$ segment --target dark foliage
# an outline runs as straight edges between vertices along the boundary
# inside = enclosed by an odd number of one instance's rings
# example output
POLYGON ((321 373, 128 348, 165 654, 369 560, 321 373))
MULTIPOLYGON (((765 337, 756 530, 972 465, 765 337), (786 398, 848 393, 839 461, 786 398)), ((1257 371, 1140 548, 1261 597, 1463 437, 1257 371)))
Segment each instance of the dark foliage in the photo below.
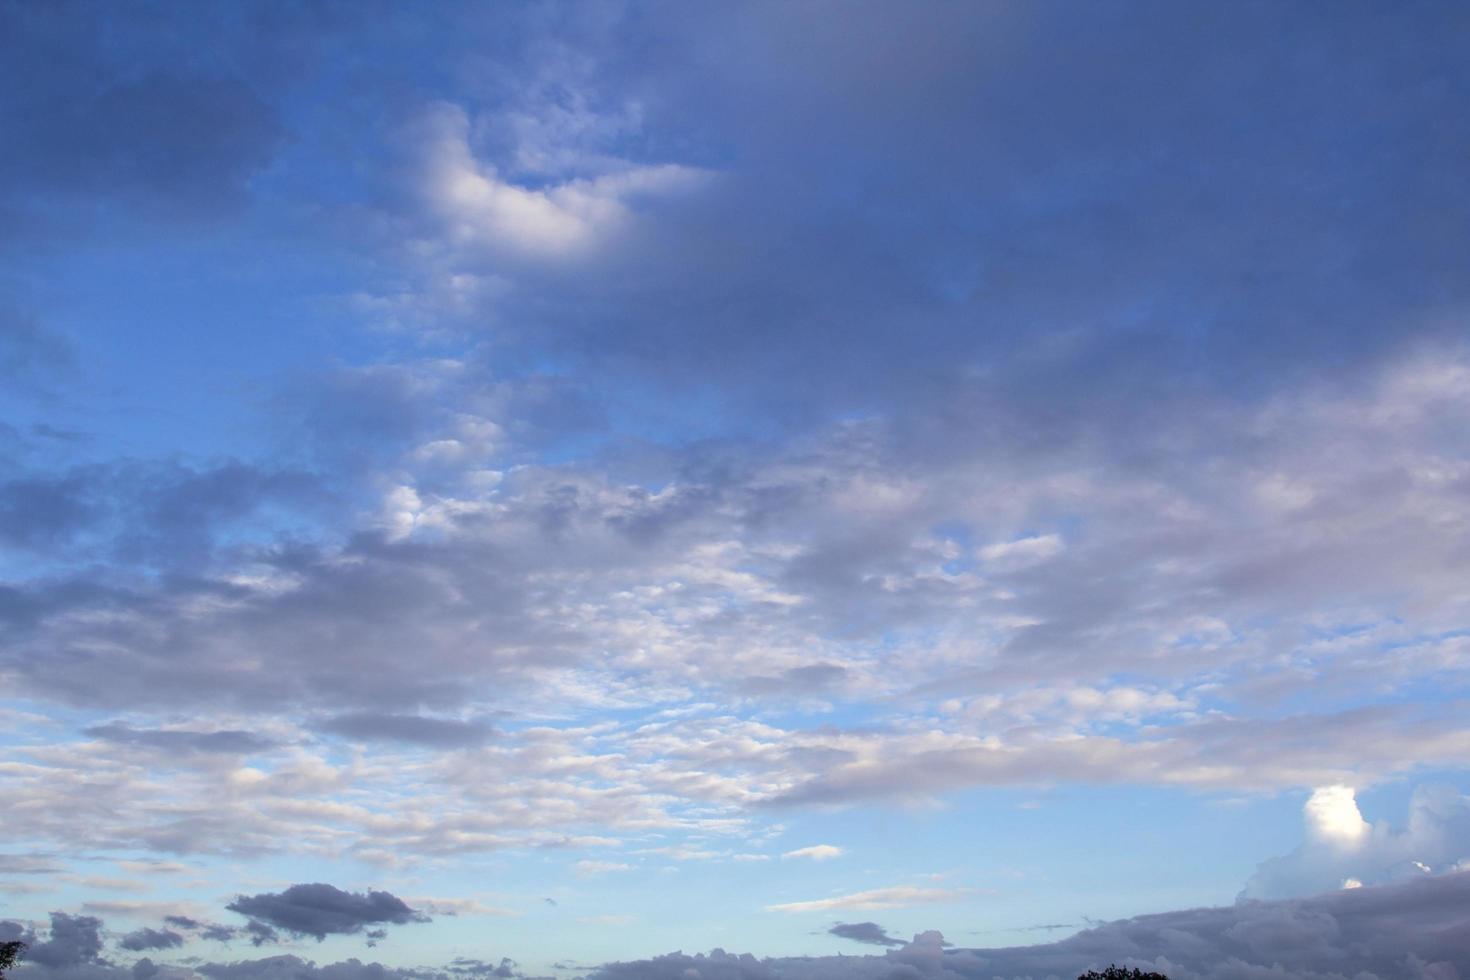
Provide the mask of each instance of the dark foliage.
POLYGON ((1131 969, 1114 965, 1110 965, 1101 972, 1091 970, 1079 976, 1077 980, 1169 980, 1166 975, 1154 972, 1144 972, 1135 967, 1131 969))
POLYGON ((14 965, 26 948, 26 943, 17 940, 0 942, 0 980, 4 978, 6 970, 14 965))

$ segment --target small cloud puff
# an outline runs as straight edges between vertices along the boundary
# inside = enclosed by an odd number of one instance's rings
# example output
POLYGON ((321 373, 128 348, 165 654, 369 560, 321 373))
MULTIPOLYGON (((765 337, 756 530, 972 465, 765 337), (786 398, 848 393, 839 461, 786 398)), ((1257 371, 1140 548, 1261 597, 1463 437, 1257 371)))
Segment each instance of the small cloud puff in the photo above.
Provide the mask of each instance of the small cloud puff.
POLYGON ((846 852, 841 848, 833 845, 819 844, 789 851, 782 854, 782 859, 808 859, 816 861, 827 861, 841 856, 846 852))

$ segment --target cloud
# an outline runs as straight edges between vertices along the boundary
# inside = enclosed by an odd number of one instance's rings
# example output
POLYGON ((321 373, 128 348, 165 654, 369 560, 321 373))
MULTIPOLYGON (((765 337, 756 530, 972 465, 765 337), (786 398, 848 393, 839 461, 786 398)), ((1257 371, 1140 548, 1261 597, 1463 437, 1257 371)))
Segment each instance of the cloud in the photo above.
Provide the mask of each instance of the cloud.
POLYGON ((698 976, 726 980, 890 980, 895 977, 942 980, 1072 976, 1113 963, 1161 972, 1176 980, 1252 980, 1269 977, 1285 980, 1385 980, 1411 976, 1454 977, 1470 965, 1470 940, 1460 926, 1470 911, 1470 872, 1388 886, 1369 887, 1292 901, 1244 902, 1233 907, 1192 909, 1136 917, 1095 926, 1058 942, 1023 947, 974 949, 948 947, 938 932, 927 932, 881 955, 758 959, 717 950, 707 955, 672 954, 647 960, 610 964, 593 973, 591 980, 650 980, 698 976))
POLYGON ((118 721, 85 729, 85 735, 122 744, 161 750, 170 753, 189 753, 193 752, 243 754, 258 753, 274 747, 276 743, 253 732, 234 730, 203 731, 184 729, 136 729, 118 721))
MULTIPOLYGON (((225 460, 38 462, 0 485, 0 540, 22 556, 0 589, 0 668, 7 690, 61 716, 85 709, 92 740, 18 740, 0 788, 15 804, 6 832, 61 853, 308 854, 390 863, 602 839, 720 858, 778 807, 925 800, 977 786, 1099 781, 1233 791, 1372 783, 1470 758, 1464 691, 1466 402, 1462 55, 1439 7, 1321 17, 1240 5, 1202 19, 1161 6, 1136 12, 861 7, 851 19, 767 7, 602 21, 555 46, 449 11, 443 78, 476 80, 421 120, 411 174, 377 171, 380 132, 358 125, 423 90, 416 18, 358 18, 347 48, 385 52, 370 81, 323 62, 311 92, 353 91, 355 111, 280 104, 287 49, 312 43, 280 7, 238 28, 178 11, 102 26, 69 7, 7 5, 0 115, 25 144, 2 162, 6 207, 109 215, 109 254, 157 237, 135 215, 221 215, 262 186, 264 211, 195 257, 295 260, 330 237, 333 269, 357 270, 423 318, 420 336, 347 345, 367 363, 311 378, 274 404, 294 466, 225 460), (407 770, 322 736, 335 733, 422 749, 407 770), (468 720, 513 715, 494 739, 468 720), (321 508, 317 476, 343 496, 321 508), (249 767, 228 757, 259 737, 249 767)), ((1375 843, 1338 794, 1311 843, 1332 878, 1373 881, 1375 843)), ((3 325, 5 359, 27 373, 57 362, 54 338, 23 317, 3 325)), ((41 255, 18 279, 51 282, 41 255)))
POLYGON ((1059 554, 1063 549, 1062 539, 1056 534, 1048 534, 1024 538, 1013 541, 995 543, 981 548, 979 553, 981 558, 988 562, 1002 562, 1012 564, 1027 564, 1045 560, 1059 554))
POLYGON ((50 928, 44 940, 30 941, 24 955, 24 961, 52 970, 60 970, 81 966, 99 961, 103 945, 102 934, 102 920, 92 916, 73 915, 57 911, 50 914, 50 928))
POLYGON ((428 921, 428 917, 410 907, 400 899, 385 891, 346 892, 328 884, 314 883, 293 885, 282 892, 239 897, 226 907, 251 919, 253 923, 261 923, 293 934, 314 937, 319 941, 330 935, 362 933, 365 927, 383 924, 403 924, 428 921))
POLYGON ((835 910, 878 910, 907 907, 915 904, 954 901, 964 895, 963 890, 924 888, 913 886, 894 886, 885 888, 872 889, 826 899, 768 905, 765 910, 795 913, 835 910))
POLYGON ((833 845, 821 844, 797 849, 786 852, 781 855, 783 859, 803 858, 818 861, 825 861, 841 856, 844 852, 842 848, 833 845))
POLYGON ((837 923, 827 930, 829 934, 842 938, 866 944, 885 946, 903 946, 905 941, 891 936, 878 924, 871 922, 861 922, 857 923, 837 923))
POLYGON ((1341 785, 1315 789, 1303 807, 1306 840, 1292 853, 1263 862, 1241 892, 1244 899, 1288 898, 1343 888, 1356 888, 1463 870, 1470 853, 1470 799, 1448 785, 1426 784, 1416 788, 1410 800, 1407 824, 1398 829, 1386 821, 1371 825, 1362 818, 1352 789, 1341 785))
POLYGON ((158 950, 176 948, 183 945, 185 939, 180 933, 167 929, 162 930, 145 927, 129 933, 119 940, 118 945, 123 949, 130 951, 158 950))
MULTIPOLYGON (((1453 977, 1470 965, 1470 942, 1461 926, 1470 911, 1470 871, 1388 885, 1371 886, 1295 900, 1241 902, 1233 906, 1172 911, 1099 924, 1058 942, 1010 948, 955 948, 932 930, 875 955, 767 958, 716 950, 707 954, 672 953, 646 960, 606 964, 586 974, 590 980, 780 980, 974 980, 1075 975, 1113 963, 1163 972, 1175 980, 1347 980, 1397 980, 1404 977, 1453 977)), ((320 967, 291 955, 228 963, 198 962, 193 972, 213 980, 415 980, 468 973, 521 977, 514 961, 459 961, 444 970, 389 967, 349 960, 320 967)), ((53 914, 52 940, 67 948, 31 955, 15 970, 16 979, 54 977, 129 980, 129 971, 98 960, 100 921, 86 919, 76 931, 69 916, 53 914)), ((887 934, 869 922, 833 928, 860 935, 876 939, 887 934)))
POLYGON ((614 172, 539 186, 521 186, 500 176, 494 167, 476 159, 469 144, 470 120, 462 108, 442 102, 429 110, 411 136, 424 155, 425 194, 453 239, 474 247, 546 258, 567 257, 601 244, 622 230, 632 217, 631 205, 639 199, 685 192, 699 186, 707 177, 698 169, 675 164, 643 166, 625 164, 614 172))
POLYGON ((494 734, 492 727, 479 722, 401 714, 379 714, 359 712, 330 717, 317 725, 320 730, 360 740, 397 742, 428 747, 447 748, 480 745, 494 734))
POLYGON ((283 70, 293 59, 277 57, 275 78, 242 79, 239 70, 270 46, 283 54, 289 43, 238 25, 229 31, 207 12, 173 8, 105 30, 77 18, 69 4, 30 9, 8 8, 1 13, 0 62, 4 67, 6 96, 0 100, 0 120, 22 147, 0 164, 6 192, 0 203, 16 216, 8 234, 45 236, 80 222, 87 201, 106 200, 147 214, 185 223, 232 213, 244 202, 251 179, 274 160, 287 135, 274 107, 262 97, 293 72, 283 70), (177 46, 144 42, 151 30, 179 40, 202 28, 219 38, 219 58, 177 58, 177 46))

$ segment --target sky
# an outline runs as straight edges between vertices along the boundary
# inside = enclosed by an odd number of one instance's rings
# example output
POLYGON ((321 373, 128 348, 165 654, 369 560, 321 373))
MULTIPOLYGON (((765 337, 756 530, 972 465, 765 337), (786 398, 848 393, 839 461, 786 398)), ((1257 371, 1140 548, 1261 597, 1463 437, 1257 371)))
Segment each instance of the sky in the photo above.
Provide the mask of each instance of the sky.
POLYGON ((735 4, 0 0, 0 937, 31 945, 13 980, 966 980, 1058 976, 1124 961, 1186 980, 1460 980, 1470 976, 1470 89, 1470 7, 1458 2, 761 2, 735 4))

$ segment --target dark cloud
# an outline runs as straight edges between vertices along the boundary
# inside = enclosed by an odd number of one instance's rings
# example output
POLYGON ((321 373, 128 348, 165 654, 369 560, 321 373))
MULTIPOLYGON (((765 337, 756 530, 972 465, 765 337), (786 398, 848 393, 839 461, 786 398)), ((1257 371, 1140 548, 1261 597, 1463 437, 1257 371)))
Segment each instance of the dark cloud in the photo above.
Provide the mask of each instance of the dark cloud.
POLYGON ((103 511, 101 503, 94 496, 95 487, 86 473, 73 473, 62 476, 43 476, 13 479, 0 483, 0 541, 9 546, 37 550, 53 548, 63 544, 94 523, 103 511))
MULTIPOLYGON (((286 135, 276 112, 261 96, 277 81, 265 74, 250 82, 235 73, 240 53, 257 42, 240 19, 228 27, 208 12, 192 12, 182 7, 156 7, 135 17, 115 19, 106 30, 80 3, 6 4, 0 10, 1 122, 18 149, 0 161, 6 192, 0 205, 15 212, 12 235, 56 223, 55 209, 87 200, 109 199, 139 206, 154 214, 189 220, 233 210, 243 201, 249 180, 273 160, 286 135), (164 39, 208 28, 221 43, 221 59, 177 57, 164 39)), ((75 213, 64 222, 83 220, 75 213)))
POLYGON ((25 962, 51 970, 60 970, 98 962, 103 947, 101 919, 92 916, 72 915, 61 912, 51 912, 50 927, 44 941, 30 942, 25 954, 25 962))
POLYGON ((414 910, 400 899, 385 891, 345 892, 326 883, 296 884, 279 893, 264 893, 253 896, 241 896, 226 907, 251 919, 293 934, 310 936, 322 941, 328 934, 354 934, 380 924, 403 924, 429 921, 428 916, 414 910))
MULTIPOLYGON (((652 33, 677 52, 634 70, 610 48, 651 29, 636 22, 583 41, 595 65, 584 85, 612 104, 656 88, 662 93, 638 135, 564 147, 588 160, 608 153, 725 167, 711 190, 656 210, 657 228, 578 261, 515 270, 520 289, 494 295, 496 362, 555 357, 620 416, 678 429, 682 415, 708 427, 713 412, 687 410, 721 399, 725 425, 780 425, 856 411, 891 411, 953 435, 979 418, 1047 446, 1106 430, 1124 446, 1154 405, 1254 398, 1285 383, 1352 369, 1427 336, 1453 336, 1442 311, 1465 301, 1463 225, 1470 201, 1457 176, 1470 136, 1463 119, 1444 125, 1470 86, 1457 52, 1465 14, 1444 3, 1326 17, 1313 10, 1247 2, 1197 18, 1167 4, 904 11, 862 4, 858 29, 837 29, 828 12, 761 5, 663 19, 652 33), (648 400, 638 382, 664 385, 665 397, 648 400), (686 136, 680 146, 658 146, 655 134, 686 136), (784 42, 796 22, 809 47, 784 42)), ((457 272, 502 272, 505 256, 460 251, 441 261, 457 272)), ((528 107, 470 106, 479 130, 528 107)), ((479 150, 489 166, 512 166, 513 153, 489 138, 479 150)))
MULTIPOLYGON (((463 975, 431 968, 397 968, 351 959, 321 966, 294 956, 284 955, 256 960, 231 963, 205 963, 197 967, 197 972, 212 980, 445 980, 463 975)), ((512 960, 504 959, 497 964, 484 964, 486 971, 475 975, 513 980, 550 980, 550 978, 532 978, 520 971, 512 960)))
MULTIPOLYGON (((171 915, 164 918, 166 924, 195 934, 204 939, 221 942, 228 942, 236 938, 240 930, 229 926, 197 920, 187 916, 171 915)), ((261 945, 268 941, 274 942, 276 937, 272 936, 254 944, 261 945)))
POLYGON ((182 729, 138 729, 119 722, 114 722, 85 729, 88 736, 122 744, 132 745, 174 753, 217 753, 246 754, 264 751, 276 747, 276 742, 251 732, 236 730, 202 731, 182 729))
POLYGON ((417 715, 380 714, 360 712, 328 718, 317 725, 319 730, 360 740, 397 742, 430 747, 447 748, 464 747, 482 744, 495 733, 492 727, 480 722, 436 718, 417 715))
POLYGON ((147 927, 143 927, 127 934, 120 939, 118 945, 123 949, 136 952, 140 951, 169 949, 183 946, 184 938, 180 933, 167 929, 160 930, 147 927))
POLYGON ((859 923, 837 923, 827 930, 829 934, 862 943, 884 946, 904 946, 904 940, 891 936, 880 926, 873 922, 861 922, 859 923))
POLYGON ((86 464, 57 472, 20 475, 0 482, 0 543, 44 554, 184 571, 213 557, 223 535, 277 520, 283 514, 308 514, 328 499, 318 480, 303 471, 261 468, 231 460, 197 467, 171 462, 122 461, 112 464, 86 464))
MULTIPOLYGON (((280 941, 280 937, 276 930, 262 922, 252 919, 241 930, 252 946, 259 947, 266 945, 274 945, 280 941)), ((233 938, 233 931, 229 937, 223 937, 220 931, 228 927, 213 927, 215 931, 213 936, 206 936, 206 938, 219 938, 223 941, 228 938, 233 938)))

